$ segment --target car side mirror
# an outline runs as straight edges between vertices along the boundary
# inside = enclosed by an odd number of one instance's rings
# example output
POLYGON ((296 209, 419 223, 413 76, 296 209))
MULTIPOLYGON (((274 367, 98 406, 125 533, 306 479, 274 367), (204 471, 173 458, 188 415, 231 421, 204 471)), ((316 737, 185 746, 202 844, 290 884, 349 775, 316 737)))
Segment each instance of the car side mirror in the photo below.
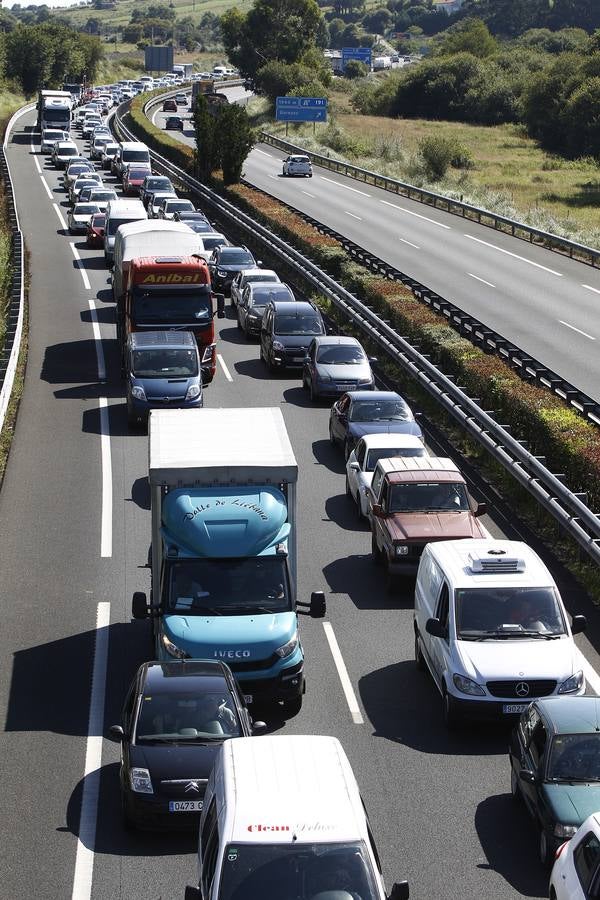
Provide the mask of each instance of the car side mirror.
POLYGON ((389 896, 389 900, 409 900, 409 885, 408 881, 403 881, 398 883, 394 883, 391 892, 389 896))
POLYGON ((572 617, 571 627, 571 631, 573 635, 581 633, 586 630, 587 624, 587 620, 585 616, 579 614, 572 617))
POLYGON ((435 618, 429 618, 426 622, 425 629, 427 633, 435 637, 444 638, 444 640, 447 636, 447 630, 442 624, 439 619, 435 618))
POLYGON ((487 504, 485 503, 478 503, 474 511, 474 517, 478 517, 487 513, 487 504))
POLYGON ((323 618, 326 613, 326 602, 324 592, 320 591, 314 591, 311 593, 310 606, 310 616, 313 618, 323 618))
POLYGON ((148 606, 146 594, 143 592, 134 592, 132 600, 132 615, 134 619, 146 619, 148 616, 148 606))
POLYGON ((530 784, 536 784, 538 779, 536 775, 533 771, 525 769, 521 769, 519 772, 519 779, 525 783, 530 784))
POLYGON ((185 889, 184 900, 202 900, 201 893, 199 888, 187 885, 185 889))
POLYGON ((303 359, 303 364, 309 364, 311 360, 310 356, 309 355, 305 355, 303 359))
POLYGON ((369 356, 368 359, 369 363, 374 364, 375 364, 378 362, 378 358, 373 356, 369 356))
POLYGON ((360 464, 356 461, 352 461, 349 466, 351 470, 356 471, 360 471, 360 464))
POLYGON ((372 505, 372 513, 374 517, 380 518, 384 518, 386 514, 385 513, 380 503, 376 503, 372 505))
POLYGON ((105 230, 104 228, 100 228, 99 230, 99 234, 102 238, 105 234, 105 230))
POLYGON ((256 260, 256 265, 257 267, 261 267, 263 265, 263 261, 261 260, 256 260))
POLYGON ((256 721, 252 723, 252 734, 256 736, 264 733, 267 729, 267 724, 263 721, 256 721))
POLYGON ((107 736, 108 739, 115 742, 122 742, 125 737, 124 729, 119 725, 114 725, 110 727, 107 736))
POLYGON ((216 294, 217 306, 217 318, 225 318, 225 299, 224 294, 220 293, 216 294))

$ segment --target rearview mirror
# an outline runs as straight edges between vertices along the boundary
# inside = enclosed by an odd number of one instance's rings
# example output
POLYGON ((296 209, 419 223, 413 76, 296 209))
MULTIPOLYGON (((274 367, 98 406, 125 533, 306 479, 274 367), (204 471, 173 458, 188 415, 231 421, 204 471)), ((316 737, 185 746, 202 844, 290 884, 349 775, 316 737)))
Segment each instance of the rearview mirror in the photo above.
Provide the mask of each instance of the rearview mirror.
POLYGON ((353 460, 350 464, 350 469, 354 471, 360 471, 360 466, 358 462, 353 460))
POLYGON ((447 638, 447 630, 442 624, 439 619, 435 618, 431 618, 426 621, 425 629, 430 635, 441 638, 447 638))
POLYGON ((132 615, 134 619, 146 619, 148 616, 148 607, 146 594, 143 592, 134 592, 132 600, 132 615))
POLYGON ((487 513, 487 504, 485 503, 478 503, 474 511, 474 517, 478 517, 487 513))
POLYGON ((409 900, 409 885, 408 881, 404 881, 394 884, 392 888, 391 892, 389 896, 389 900, 409 900))
POLYGON ((107 738, 112 741, 118 742, 122 742, 125 736, 124 731, 122 727, 118 725, 114 725, 110 727, 107 736, 107 738))
POLYGON ((535 773, 530 770, 524 769, 519 770, 519 779, 525 783, 530 784, 535 784, 537 781, 537 777, 535 773))
POLYGON ((373 356, 369 356, 368 359, 369 363, 374 364, 375 364, 378 362, 378 358, 373 356))
POLYGON ((262 721, 256 721, 252 723, 252 735, 258 735, 264 733, 267 729, 267 724, 262 721))
POLYGON ((381 505, 377 503, 372 505, 372 515, 378 518, 382 518, 385 517, 385 513, 381 505))
POLYGON ((586 629, 587 625, 587 620, 585 616, 580 614, 572 616, 571 628, 572 634, 575 635, 582 632, 586 629))
POLYGON ((325 616, 326 610, 326 602, 324 592, 320 591, 314 591, 311 593, 310 608, 310 614, 312 618, 321 618, 325 616))

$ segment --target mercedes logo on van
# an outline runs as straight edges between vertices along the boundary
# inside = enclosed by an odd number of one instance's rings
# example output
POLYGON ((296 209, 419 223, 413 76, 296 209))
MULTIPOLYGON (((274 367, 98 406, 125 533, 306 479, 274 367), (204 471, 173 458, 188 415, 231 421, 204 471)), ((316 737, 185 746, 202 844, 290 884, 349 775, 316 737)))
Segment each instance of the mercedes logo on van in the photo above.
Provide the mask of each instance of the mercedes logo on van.
POLYGON ((529 695, 529 685, 524 682, 518 682, 515 688, 515 692, 518 697, 525 697, 529 695))
POLYGON ((189 781, 185 788, 186 793, 191 792, 200 793, 200 787, 197 781, 189 781))

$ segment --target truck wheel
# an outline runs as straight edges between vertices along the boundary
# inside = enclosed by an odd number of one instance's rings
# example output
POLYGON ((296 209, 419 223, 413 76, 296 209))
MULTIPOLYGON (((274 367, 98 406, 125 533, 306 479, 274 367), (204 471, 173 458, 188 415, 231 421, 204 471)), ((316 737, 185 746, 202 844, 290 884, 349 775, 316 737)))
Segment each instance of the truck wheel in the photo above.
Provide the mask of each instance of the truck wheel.
POLYGON ((371 547, 372 559, 375 565, 382 565, 382 557, 381 552, 378 547, 375 536, 372 531, 371 539, 371 547))
POLYGON ((426 667, 425 661, 421 649, 419 637, 417 632, 415 630, 415 647, 414 652, 416 665, 417 669, 421 671, 425 671, 426 667))
POLYGON ((241 322, 238 315, 236 324, 238 330, 242 330, 241 322))
POLYGON ((316 403, 318 399, 318 396, 314 390, 312 378, 309 383, 309 394, 311 403, 316 403))
POLYGON ((392 593, 396 590, 397 584, 396 576, 392 571, 390 565, 390 560, 386 558, 386 588, 388 593, 392 593))
POLYGON ((287 719, 294 717, 300 713, 303 697, 300 695, 289 700, 283 701, 282 706, 285 717, 287 719))
POLYGON ((549 869, 553 863, 554 855, 552 843, 545 829, 541 826, 540 830, 539 841, 539 857, 541 862, 545 869, 549 869))

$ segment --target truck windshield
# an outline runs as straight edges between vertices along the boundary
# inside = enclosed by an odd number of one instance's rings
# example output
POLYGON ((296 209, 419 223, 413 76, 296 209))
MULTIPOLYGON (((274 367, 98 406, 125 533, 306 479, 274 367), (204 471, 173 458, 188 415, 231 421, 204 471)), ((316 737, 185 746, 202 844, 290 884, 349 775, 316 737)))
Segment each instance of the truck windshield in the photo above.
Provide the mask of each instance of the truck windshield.
POLYGON ((136 377, 145 378, 186 377, 196 376, 198 372, 198 365, 197 352, 193 350, 156 348, 133 351, 133 372, 136 377))
POLYGON ((131 163, 135 162, 142 163, 142 162, 150 164, 149 151, 144 149, 138 150, 124 150, 122 154, 122 163, 131 163))
POLYGON ((188 615, 247 615, 258 612, 285 612, 291 608, 286 558, 281 556, 268 557, 196 559, 173 563, 170 569, 168 603, 169 612, 184 613, 188 615))
MULTIPOLYGON (((302 843, 290 843, 283 844, 230 844, 225 848, 219 895, 219 900, 247 900, 261 898, 272 900, 312 900, 317 898, 359 898, 363 900, 376 900, 379 896, 371 864, 362 842, 344 844, 302 843)), ((297 829, 302 840, 302 831, 310 828, 310 824, 301 822, 295 825, 292 814, 289 827, 283 822, 279 829, 293 832, 297 829)))
POLYGON ((503 638, 516 638, 521 636, 538 637, 558 636, 566 633, 564 620, 555 590, 551 587, 515 587, 456 589, 455 604, 457 635, 459 639, 472 640, 503 638))
POLYGON ((459 482, 452 483, 448 482, 434 483, 436 482, 414 483, 406 484, 392 484, 391 489, 391 494, 389 506, 389 512, 417 512, 468 511, 470 508, 465 485, 459 482))
POLYGON ((63 109, 49 109, 44 111, 43 118, 57 126, 61 124, 70 124, 71 118, 71 114, 69 108, 63 109))
POLYGON ((189 287, 178 286, 173 288, 134 288, 133 295, 133 316, 135 323, 139 325, 152 324, 161 322, 175 324, 205 323, 212 320, 212 301, 209 287, 204 285, 189 287))

